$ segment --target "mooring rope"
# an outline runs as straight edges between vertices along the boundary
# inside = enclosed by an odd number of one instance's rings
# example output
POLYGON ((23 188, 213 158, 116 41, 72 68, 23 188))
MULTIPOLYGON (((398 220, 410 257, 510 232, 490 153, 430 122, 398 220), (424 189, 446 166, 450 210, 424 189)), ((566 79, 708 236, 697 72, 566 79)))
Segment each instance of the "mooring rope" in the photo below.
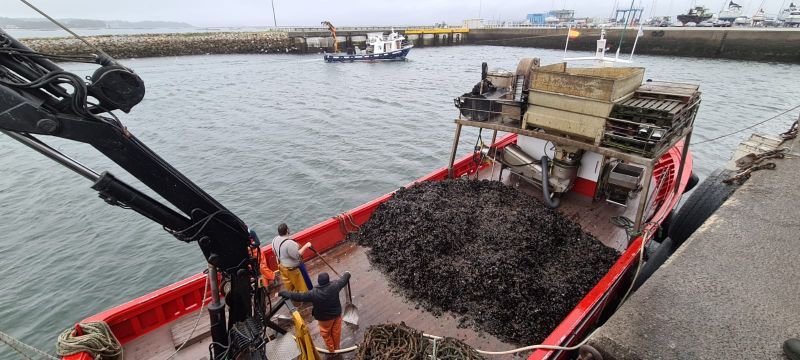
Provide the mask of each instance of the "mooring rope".
POLYGON ((123 360, 123 349, 119 342, 111 330, 107 323, 102 321, 94 322, 81 323, 77 325, 81 330, 83 334, 79 335, 75 334, 76 329, 72 328, 64 331, 58 336, 57 354, 60 356, 72 355, 82 352, 90 353, 96 359, 123 360))
POLYGON ((797 105, 767 119, 748 126, 737 130, 714 138, 693 143, 692 145, 697 145, 715 141, 741 132, 752 128, 772 120, 777 118, 794 110, 800 108, 800 104, 797 105))
POLYGON ((4 332, 0 331, 0 340, 25 358, 31 360, 35 359, 23 350, 27 350, 28 352, 36 354, 41 357, 52 360, 58 360, 60 359, 46 352, 24 343, 21 341, 4 332))

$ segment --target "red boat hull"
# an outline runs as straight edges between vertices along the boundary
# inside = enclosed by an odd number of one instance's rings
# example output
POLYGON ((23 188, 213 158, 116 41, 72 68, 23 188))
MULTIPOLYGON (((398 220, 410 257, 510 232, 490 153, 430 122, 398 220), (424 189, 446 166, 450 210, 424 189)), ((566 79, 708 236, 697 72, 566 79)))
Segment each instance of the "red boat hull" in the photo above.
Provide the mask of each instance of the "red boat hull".
MULTIPOLYGON (((208 302, 210 298, 203 299, 205 275, 200 273, 131 301, 87 318, 82 322, 105 321, 123 345, 200 308, 203 301, 208 302)), ((643 239, 639 236, 627 249, 603 278, 578 304, 545 340, 544 344, 567 346, 577 343, 598 320, 603 310, 620 290, 624 279, 635 269, 643 239)), ((379 205, 392 197, 389 193, 351 210, 296 233, 294 238, 300 243, 312 242, 314 247, 321 252, 335 248, 345 237, 342 227, 350 221, 344 218, 351 218, 356 225, 364 224, 379 205)), ((654 178, 660 178, 663 171, 668 171, 669 175, 655 195, 655 201, 661 203, 652 218, 659 224, 677 205, 691 174, 692 164, 691 155, 687 156, 685 167, 681 177, 677 179, 678 168, 684 143, 680 142, 662 157, 656 167, 654 178), (678 182, 678 192, 672 191, 678 182)), ((479 170, 469 154, 454 164, 454 176, 472 174, 479 170)), ((559 351, 537 350, 528 359, 551 359, 560 358, 565 354, 559 351)), ((447 168, 441 168, 415 181, 439 181, 447 178, 447 168)), ((262 250, 272 269, 277 270, 273 252, 270 246, 265 246, 262 250)), ((517 136, 512 134, 498 140, 497 147, 501 148, 516 142, 517 136)), ((85 352, 62 358, 66 360, 91 360, 91 356, 85 352)), ((649 234, 655 234, 656 226, 651 224, 649 234)))

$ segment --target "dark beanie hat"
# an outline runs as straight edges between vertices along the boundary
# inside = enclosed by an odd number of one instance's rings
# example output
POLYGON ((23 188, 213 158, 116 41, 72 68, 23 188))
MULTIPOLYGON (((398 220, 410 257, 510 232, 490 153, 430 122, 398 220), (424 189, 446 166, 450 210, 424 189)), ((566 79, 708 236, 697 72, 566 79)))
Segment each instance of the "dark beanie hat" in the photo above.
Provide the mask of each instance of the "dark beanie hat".
POLYGON ((318 275, 318 285, 323 286, 329 284, 330 280, 329 279, 329 275, 327 272, 323 272, 318 275))

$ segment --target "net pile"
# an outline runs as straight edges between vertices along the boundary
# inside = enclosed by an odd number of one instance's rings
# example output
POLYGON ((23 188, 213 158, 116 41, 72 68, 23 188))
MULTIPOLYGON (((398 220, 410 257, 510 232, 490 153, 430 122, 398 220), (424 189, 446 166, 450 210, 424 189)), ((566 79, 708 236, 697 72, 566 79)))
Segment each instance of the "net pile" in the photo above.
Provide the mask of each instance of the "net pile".
POLYGON ((359 350, 356 356, 356 360, 420 360, 433 358, 443 360, 480 360, 485 359, 468 345, 456 339, 448 338, 435 340, 424 337, 423 333, 401 323, 399 324, 386 324, 370 326, 365 333, 363 341, 359 346, 359 350))

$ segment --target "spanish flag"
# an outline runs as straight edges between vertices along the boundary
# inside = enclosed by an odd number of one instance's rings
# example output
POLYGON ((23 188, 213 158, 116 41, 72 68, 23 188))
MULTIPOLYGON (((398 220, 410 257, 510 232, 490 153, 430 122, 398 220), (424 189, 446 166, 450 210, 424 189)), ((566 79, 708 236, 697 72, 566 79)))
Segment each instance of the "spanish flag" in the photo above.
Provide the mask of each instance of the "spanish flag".
POLYGON ((580 34, 581 33, 577 30, 569 29, 568 36, 570 39, 574 39, 578 37, 580 34))

